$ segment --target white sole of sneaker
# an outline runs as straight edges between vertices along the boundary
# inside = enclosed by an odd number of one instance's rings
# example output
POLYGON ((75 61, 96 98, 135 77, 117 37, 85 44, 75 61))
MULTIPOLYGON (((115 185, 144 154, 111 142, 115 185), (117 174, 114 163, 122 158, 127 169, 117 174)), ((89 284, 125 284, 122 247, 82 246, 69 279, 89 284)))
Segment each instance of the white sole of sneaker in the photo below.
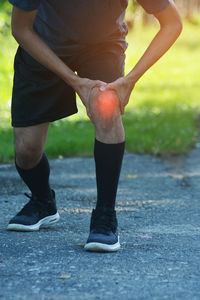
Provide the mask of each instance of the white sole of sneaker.
POLYGON ((33 225, 29 225, 15 224, 9 224, 7 228, 7 230, 16 231, 30 231, 28 232, 34 231, 38 231, 41 227, 45 227, 54 223, 58 222, 60 218, 58 211, 56 214, 46 217, 42 219, 37 223, 33 225))
POLYGON ((85 244, 84 248, 86 251, 97 252, 115 252, 119 250, 120 249, 120 245, 119 240, 118 242, 112 245, 104 244, 96 242, 93 242, 85 244))

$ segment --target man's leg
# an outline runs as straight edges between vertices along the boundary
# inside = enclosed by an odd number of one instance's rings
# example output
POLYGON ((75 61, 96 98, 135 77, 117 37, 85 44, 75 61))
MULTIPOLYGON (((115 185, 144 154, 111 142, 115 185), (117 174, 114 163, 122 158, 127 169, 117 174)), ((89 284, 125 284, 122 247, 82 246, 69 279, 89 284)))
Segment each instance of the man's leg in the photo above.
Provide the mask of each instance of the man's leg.
POLYGON ((25 206, 10 222, 8 226, 8 230, 32 231, 39 230, 40 226, 45 224, 46 225, 58 221, 59 217, 55 203, 55 193, 50 189, 49 182, 49 178, 50 170, 48 160, 46 156, 43 152, 48 131, 49 123, 42 124, 28 127, 15 128, 14 131, 15 137, 16 167, 19 174, 32 193, 31 200, 25 206))
POLYGON ((43 152, 48 132, 49 123, 45 123, 39 125, 21 128, 14 128, 15 143, 16 161, 15 160, 17 170, 19 174, 23 180, 29 188, 33 195, 40 197, 48 197, 51 192, 49 185, 49 173, 50 173, 48 161, 45 155, 43 152))
MULTIPOLYGON (((97 191, 97 200, 96 209, 93 210, 90 229, 91 231, 87 242, 84 249, 91 251, 114 251, 119 250, 120 246, 116 230, 117 230, 117 222, 115 209, 115 203, 118 183, 125 146, 125 135, 120 112, 119 105, 119 100, 115 92, 111 91, 107 93, 101 92, 92 98, 91 99, 90 107, 91 119, 96 129, 96 137, 95 141, 94 154, 96 169, 97 191)), ((96 92, 94 89, 94 96, 96 92)))

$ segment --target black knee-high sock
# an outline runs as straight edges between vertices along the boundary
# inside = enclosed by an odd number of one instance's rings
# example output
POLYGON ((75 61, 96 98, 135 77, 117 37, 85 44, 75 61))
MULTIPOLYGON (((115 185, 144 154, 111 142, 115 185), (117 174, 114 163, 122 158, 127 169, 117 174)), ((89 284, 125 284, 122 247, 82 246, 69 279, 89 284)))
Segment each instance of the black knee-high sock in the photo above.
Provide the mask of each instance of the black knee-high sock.
POLYGON ((19 174, 32 193, 32 195, 39 197, 37 198, 42 198, 47 199, 51 198, 51 191, 50 187, 49 182, 50 169, 47 157, 46 156, 44 152, 39 163, 34 168, 30 169, 21 169, 16 163, 16 168, 19 174))
POLYGON ((124 152, 125 146, 125 142, 120 143, 116 144, 106 144, 99 141, 95 139, 94 154, 95 161, 96 167, 97 194, 97 200, 96 209, 103 209, 111 211, 114 210, 118 184, 124 152))

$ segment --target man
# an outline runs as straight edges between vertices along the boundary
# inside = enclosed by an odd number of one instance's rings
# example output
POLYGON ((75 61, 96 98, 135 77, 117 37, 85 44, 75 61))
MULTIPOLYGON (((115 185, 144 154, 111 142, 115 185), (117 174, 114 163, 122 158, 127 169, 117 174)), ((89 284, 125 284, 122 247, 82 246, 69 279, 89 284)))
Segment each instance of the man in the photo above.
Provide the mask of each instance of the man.
POLYGON ((160 23, 160 30, 140 60, 128 75, 124 78, 124 67, 127 27, 123 20, 128 0, 8 0, 13 5, 12 22, 12 32, 19 45, 15 59, 15 70, 12 103, 12 124, 14 128, 17 171, 32 193, 30 200, 20 212, 9 222, 8 230, 33 231, 38 230, 43 225, 54 223, 60 219, 56 208, 55 193, 50 187, 49 182, 50 169, 46 155, 43 153, 48 130, 49 122, 71 115, 77 112, 75 97, 75 91, 79 95, 96 130, 94 153, 96 169, 97 191, 97 202, 91 218, 90 233, 84 249, 91 251, 117 251, 120 247, 117 231, 117 221, 115 209, 115 202, 118 183, 125 144, 125 135, 121 118, 135 84, 144 73, 168 50, 178 37, 182 29, 181 19, 173 2, 169 0, 137 0, 147 12, 153 14, 160 23))

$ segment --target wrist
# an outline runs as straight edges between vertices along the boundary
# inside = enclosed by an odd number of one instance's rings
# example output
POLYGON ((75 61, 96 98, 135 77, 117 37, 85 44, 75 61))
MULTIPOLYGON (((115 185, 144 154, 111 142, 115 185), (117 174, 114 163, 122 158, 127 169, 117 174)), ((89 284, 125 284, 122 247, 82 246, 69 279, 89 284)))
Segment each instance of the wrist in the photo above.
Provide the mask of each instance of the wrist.
POLYGON ((128 73, 126 77, 128 78, 126 79, 130 82, 133 82, 134 86, 141 77, 143 75, 139 73, 137 69, 134 69, 128 73))
POLYGON ((132 74, 130 73, 124 78, 126 83, 126 84, 132 88, 134 87, 137 81, 136 77, 132 74))
POLYGON ((80 77, 73 72, 70 74, 71 75, 67 74, 68 76, 64 78, 64 81, 68 84, 76 91, 77 87, 81 84, 79 83, 80 81, 80 77))

